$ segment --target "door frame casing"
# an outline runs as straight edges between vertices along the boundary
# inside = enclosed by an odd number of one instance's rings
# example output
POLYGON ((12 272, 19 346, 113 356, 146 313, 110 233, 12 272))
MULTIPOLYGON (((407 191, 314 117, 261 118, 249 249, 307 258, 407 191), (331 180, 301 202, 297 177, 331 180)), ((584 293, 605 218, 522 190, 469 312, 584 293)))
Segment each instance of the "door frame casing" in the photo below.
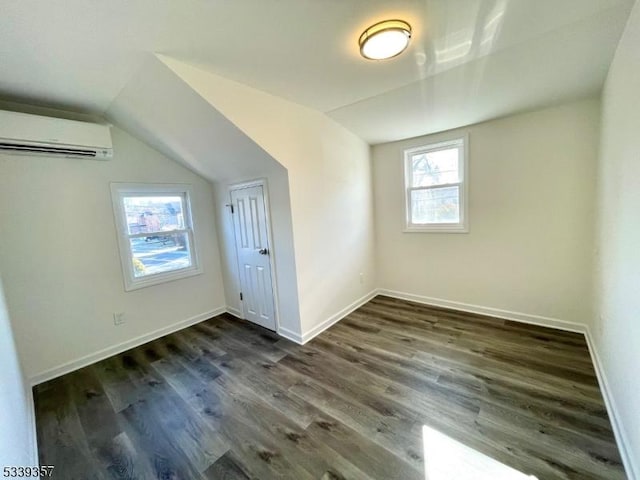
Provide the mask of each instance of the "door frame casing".
MULTIPOLYGON (((267 237, 269 244, 269 259, 272 287, 275 327, 278 334, 280 330, 278 292, 276 277, 275 250, 272 233, 271 218, 271 213, 269 197, 268 182, 267 178, 262 177, 255 179, 235 183, 228 185, 228 196, 229 200, 233 205, 232 192, 238 190, 260 186, 263 188, 263 198, 265 210, 265 219, 266 223, 267 237)), ((234 239, 234 248, 236 256, 236 263, 239 287, 242 288, 240 261, 239 256, 234 214, 231 214, 234 239)), ((242 316, 245 320, 244 307, 244 301, 240 299, 242 316)))

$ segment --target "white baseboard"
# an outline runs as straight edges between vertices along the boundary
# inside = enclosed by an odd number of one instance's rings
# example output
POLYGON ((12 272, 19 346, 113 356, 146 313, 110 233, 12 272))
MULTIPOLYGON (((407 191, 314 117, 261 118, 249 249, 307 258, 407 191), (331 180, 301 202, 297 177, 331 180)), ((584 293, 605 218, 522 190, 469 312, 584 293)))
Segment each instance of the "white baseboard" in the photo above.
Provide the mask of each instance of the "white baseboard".
POLYGON ((291 341, 300 345, 303 345, 304 343, 301 335, 291 330, 287 329, 283 327, 279 327, 277 331, 278 335, 279 335, 291 341))
POLYGON ((226 308, 226 312, 240 319, 244 319, 244 317, 241 311, 235 307, 227 306, 226 308))
POLYGON ((586 325, 555 318, 523 313, 454 301, 385 289, 379 289, 377 294, 391 297, 423 304, 483 315, 530 324, 553 328, 578 333, 585 333, 586 325))
POLYGON ((555 318, 536 315, 471 304, 385 289, 375 289, 312 329, 302 334, 281 327, 277 332, 282 336, 298 344, 304 344, 376 296, 382 295, 432 306, 473 313, 530 324, 585 334, 586 326, 581 324, 555 318))
POLYGON ((216 309, 197 315, 187 319, 148 333, 96 352, 39 373, 29 378, 30 386, 34 386, 92 364, 156 339, 183 329, 228 311, 226 307, 221 307, 216 309))
POLYGON ((611 391, 604 368, 599 356, 594 339, 588 326, 585 331, 585 336, 594 367, 603 396, 605 404, 611 423, 620 454, 629 480, 639 480, 639 475, 640 467, 634 465, 628 446, 629 442, 617 409, 615 399, 611 391))

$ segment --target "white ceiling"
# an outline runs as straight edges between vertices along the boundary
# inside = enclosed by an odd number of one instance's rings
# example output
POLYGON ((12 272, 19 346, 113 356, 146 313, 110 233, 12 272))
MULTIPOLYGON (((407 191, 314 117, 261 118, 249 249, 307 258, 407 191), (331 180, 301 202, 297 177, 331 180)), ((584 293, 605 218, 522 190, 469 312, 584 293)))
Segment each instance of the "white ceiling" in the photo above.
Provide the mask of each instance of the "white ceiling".
POLYGON ((633 0, 339 0, 109 0, 3 0, 0 21, 0 98, 102 114, 137 72, 148 52, 162 53, 194 64, 223 76, 326 113, 372 144, 438 131, 596 93, 602 85, 633 0), (359 56, 356 38, 369 25, 384 18, 403 18, 415 28, 411 46, 403 55, 385 62, 366 61, 359 56))

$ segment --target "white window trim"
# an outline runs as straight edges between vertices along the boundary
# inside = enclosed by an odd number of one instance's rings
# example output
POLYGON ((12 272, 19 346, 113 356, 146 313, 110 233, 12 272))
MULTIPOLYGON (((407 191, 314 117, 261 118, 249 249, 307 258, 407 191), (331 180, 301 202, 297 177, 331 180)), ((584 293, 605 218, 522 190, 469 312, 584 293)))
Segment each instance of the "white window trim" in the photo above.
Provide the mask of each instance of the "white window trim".
POLYGON ((111 183, 112 201, 124 282, 125 291, 130 291, 197 275, 202 273, 196 241, 196 236, 192 216, 191 200, 193 191, 191 185, 183 184, 116 183, 111 183), (184 195, 185 199, 184 212, 185 230, 175 231, 179 233, 190 232, 188 236, 192 263, 191 267, 173 271, 154 274, 139 278, 135 277, 133 269, 133 258, 129 243, 129 236, 124 207, 122 200, 124 196, 153 196, 165 194, 184 195))
POLYGON ((468 167, 469 134, 455 136, 429 144, 404 150, 403 161, 404 195, 405 217, 403 233, 468 233, 468 186, 469 182, 468 167), (427 224, 411 224, 411 191, 426 188, 424 187, 410 187, 411 181, 411 169, 409 165, 412 154, 441 150, 452 146, 460 146, 462 159, 459 166, 461 182, 432 186, 427 188, 441 188, 445 186, 460 186, 460 223, 427 224))

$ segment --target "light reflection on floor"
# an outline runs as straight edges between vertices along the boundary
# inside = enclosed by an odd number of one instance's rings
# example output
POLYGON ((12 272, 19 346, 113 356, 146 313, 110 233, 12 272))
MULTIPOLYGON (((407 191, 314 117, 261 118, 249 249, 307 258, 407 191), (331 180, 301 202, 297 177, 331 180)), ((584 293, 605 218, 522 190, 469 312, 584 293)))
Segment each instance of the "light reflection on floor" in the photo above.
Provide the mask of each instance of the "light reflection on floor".
POLYGON ((423 429, 424 460, 426 480, 537 480, 536 476, 524 474, 481 453, 425 425, 423 429))

